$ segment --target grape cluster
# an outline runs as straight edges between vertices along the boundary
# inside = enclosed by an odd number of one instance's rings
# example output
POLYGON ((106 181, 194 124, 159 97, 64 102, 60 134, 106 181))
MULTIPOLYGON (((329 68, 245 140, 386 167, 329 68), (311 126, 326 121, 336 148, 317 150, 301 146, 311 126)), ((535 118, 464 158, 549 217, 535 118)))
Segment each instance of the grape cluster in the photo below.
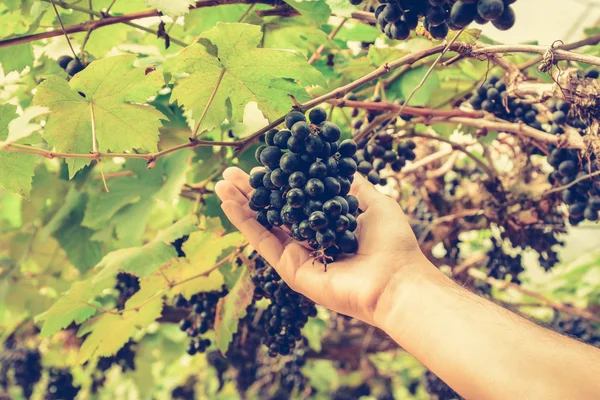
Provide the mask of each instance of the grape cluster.
MULTIPOLYGON (((236 387, 241 393, 245 393, 252 384, 256 381, 261 362, 259 358, 261 346, 263 339, 263 329, 260 321, 261 315, 254 303, 248 306, 246 315, 239 321, 238 330, 234 335, 228 350, 225 355, 227 359, 218 358, 214 356, 208 360, 215 368, 221 377, 229 364, 237 371, 236 378, 236 387)), ((262 262, 262 258, 258 257, 256 263, 262 262)))
POLYGON ((171 398, 181 400, 193 400, 197 399, 195 389, 193 385, 189 385, 185 384, 187 385, 178 386, 173 389, 171 393, 171 398))
POLYGON ((358 142, 359 150, 355 153, 358 160, 357 170, 363 175, 373 184, 378 184, 385 185, 388 181, 380 176, 380 172, 388 166, 395 172, 400 172, 405 165, 407 161, 413 161, 416 157, 414 150, 416 147, 415 142, 409 139, 401 142, 394 146, 394 141, 392 135, 385 133, 379 133, 371 140, 364 139, 358 142))
POLYGON ((275 357, 279 354, 288 356, 296 346, 296 342, 302 340, 301 330, 307 322, 309 318, 317 315, 315 304, 300 294, 293 291, 281 278, 273 267, 262 261, 255 263, 256 267, 252 279, 256 287, 255 292, 255 299, 258 300, 263 298, 270 299, 271 303, 262 314, 261 321, 264 331, 263 342, 268 348, 269 357, 275 357))
POLYGON ((6 391, 11 383, 10 375, 12 375, 12 383, 17 386, 21 387, 24 398, 29 399, 33 392, 35 384, 40 380, 42 373, 41 355, 39 351, 25 348, 9 348, 4 349, 0 355, 0 386, 6 391))
POLYGON ((73 377, 69 370, 64 368, 52 368, 49 372, 49 379, 44 400, 73 400, 76 396, 80 389, 80 387, 73 384, 73 377))
MULTIPOLYGON (((561 195, 563 202, 569 205, 569 221, 572 225, 576 225, 585 220, 598 221, 600 208, 600 180, 596 177, 585 179, 569 187, 562 190, 561 195)), ((549 177, 550 183, 561 185, 568 185, 577 179, 600 170, 593 153, 586 157, 580 157, 578 149, 564 149, 551 145, 549 147, 550 155, 547 161, 556 169, 549 177)), ((549 109, 552 113, 552 122, 550 133, 560 135, 564 133, 564 127, 567 125, 578 130, 580 134, 585 135, 587 127, 584 121, 575 116, 570 103, 559 99, 549 105, 549 109)))
POLYGON ((117 309, 121 310, 125 308, 125 303, 140 289, 139 278, 133 275, 125 273, 118 273, 117 276, 117 282, 115 286, 119 293, 119 297, 117 303, 117 309))
POLYGON ((339 387, 332 395, 331 398, 334 400, 351 400, 358 399, 364 396, 371 396, 371 389, 368 384, 363 382, 357 386, 348 386, 344 385, 339 387))
POLYGON ((250 209, 257 212, 256 220, 269 230, 274 226, 286 226, 295 240, 302 241, 308 240, 308 245, 315 250, 314 255, 325 264, 343 253, 350 254, 357 252, 358 241, 353 232, 357 228, 356 218, 359 206, 357 198, 348 194, 357 168, 356 143, 350 139, 339 142, 341 132, 338 126, 328 121, 326 111, 321 108, 313 108, 309 114, 310 124, 301 112, 291 111, 285 118, 286 129, 268 131, 265 136, 265 144, 256 149, 255 158, 266 167, 251 173, 249 180, 250 186, 255 189, 249 203, 250 209))
POLYGON ((556 312, 553 320, 551 323, 551 328, 560 333, 577 339, 596 347, 600 347, 600 329, 596 327, 588 320, 581 317, 573 316, 565 316, 556 312))
POLYGON ((432 396, 431 398, 435 400, 456 400, 460 399, 459 395, 449 386, 442 380, 436 375, 429 370, 425 372, 425 387, 428 393, 432 396))
POLYGON ((114 365, 119 366, 122 372, 129 370, 135 370, 135 342, 129 340, 115 355, 108 357, 102 357, 98 360, 93 378, 92 387, 92 392, 95 393, 98 389, 104 385, 106 378, 104 373, 114 365))
POLYGON ((181 294, 175 296, 173 306, 179 309, 189 310, 190 314, 179 322, 179 328, 187 334, 191 339, 187 348, 187 354, 192 355, 205 352, 211 343, 210 339, 201 337, 209 330, 214 327, 216 308, 219 299, 227 295, 228 291, 224 286, 221 291, 202 292, 195 294, 188 300, 181 294))
POLYGON ((57 58, 57 63, 60 67, 66 71, 69 76, 73 76, 85 69, 85 65, 82 64, 81 61, 70 56, 65 55, 57 58))
POLYGON ((389 39, 402 40, 407 39, 410 35, 411 30, 415 30, 419 24, 419 19, 424 16, 423 25, 434 39, 444 39, 448 34, 450 29, 459 30, 467 26, 474 21, 480 24, 485 24, 491 21, 496 28, 502 30, 509 30, 515 24, 515 14, 510 5, 517 0, 398 0, 380 0, 381 5, 374 10, 374 15, 382 31, 389 39))
POLYGON ((506 84, 497 76, 490 76, 483 85, 481 85, 469 99, 469 103, 477 110, 483 110, 492 113, 497 117, 512 122, 520 122, 530 126, 536 129, 542 129, 542 124, 537 120, 538 111, 530 104, 509 96, 508 95, 506 84))
POLYGON ((486 267, 488 271, 488 276, 500 280, 504 280, 509 274, 511 278, 511 282, 520 283, 518 275, 525 270, 522 265, 521 254, 516 255, 514 257, 505 253, 501 244, 494 238, 492 238, 492 248, 487 252, 488 260, 486 267))
POLYGON ((283 364, 279 364, 279 368, 273 368, 273 365, 264 364, 257 378, 261 382, 267 383, 259 389, 257 394, 258 398, 281 399, 286 399, 297 398, 300 392, 303 398, 310 398, 315 389, 309 385, 309 381, 302 373, 301 369, 306 363, 308 348, 306 339, 303 339, 283 364), (278 387, 276 391, 272 393, 272 386, 278 387))

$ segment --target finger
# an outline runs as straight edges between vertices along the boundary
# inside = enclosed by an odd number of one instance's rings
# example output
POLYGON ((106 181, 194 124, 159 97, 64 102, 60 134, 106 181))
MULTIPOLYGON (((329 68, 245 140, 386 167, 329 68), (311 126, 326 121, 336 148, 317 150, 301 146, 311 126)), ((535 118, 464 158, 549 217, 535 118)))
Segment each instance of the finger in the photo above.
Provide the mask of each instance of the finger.
POLYGON ((372 184, 360 174, 356 174, 354 181, 351 188, 350 193, 357 197, 361 209, 365 211, 379 200, 385 199, 385 195, 378 192, 372 184))
POLYGON ((231 167, 226 169, 223 173, 224 179, 230 182, 234 185, 248 198, 250 197, 250 193, 254 190, 249 183, 249 175, 240 169, 236 167, 231 167))
POLYGON ((284 245, 279 238, 256 221, 251 212, 247 212, 239 203, 229 200, 222 203, 221 207, 228 218, 232 223, 244 236, 253 248, 257 250, 270 264, 275 265, 278 263, 284 250, 284 245))
POLYGON ((233 184, 231 182, 224 180, 220 180, 215 186, 215 192, 219 198, 222 202, 229 201, 234 201, 240 205, 245 205, 248 201, 247 197, 233 184))

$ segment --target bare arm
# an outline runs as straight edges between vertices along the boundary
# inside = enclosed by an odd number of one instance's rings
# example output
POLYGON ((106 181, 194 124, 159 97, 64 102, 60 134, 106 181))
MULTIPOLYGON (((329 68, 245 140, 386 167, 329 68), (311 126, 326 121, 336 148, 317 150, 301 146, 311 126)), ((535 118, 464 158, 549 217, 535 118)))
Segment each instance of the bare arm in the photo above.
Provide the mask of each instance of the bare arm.
POLYGON ((215 190, 223 202, 222 208, 231 221, 292 288, 327 308, 362 320, 382 329, 466 399, 600 399, 600 350, 547 330, 462 288, 444 275, 425 258, 399 205, 379 192, 363 178, 357 175, 352 190, 365 212, 358 217, 359 248, 357 254, 331 264, 326 273, 320 263, 314 263, 308 250, 277 228, 269 232, 257 222, 247 204, 251 191, 246 173, 231 167, 224 174, 225 179, 217 184, 215 190))
POLYGON ((417 358, 459 393, 468 399, 600 399, 600 350, 545 329, 511 312, 460 287, 424 260, 415 272, 393 279, 380 298, 374 317, 376 325, 384 330, 405 349, 417 358))

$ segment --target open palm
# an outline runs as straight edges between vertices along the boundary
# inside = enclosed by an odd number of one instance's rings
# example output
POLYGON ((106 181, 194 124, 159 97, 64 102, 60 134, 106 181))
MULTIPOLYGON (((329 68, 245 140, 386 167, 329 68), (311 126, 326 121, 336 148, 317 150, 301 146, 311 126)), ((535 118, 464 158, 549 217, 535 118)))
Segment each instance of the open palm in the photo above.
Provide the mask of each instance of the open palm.
POLYGON ((323 265, 311 257, 311 250, 294 240, 284 231, 278 228, 268 230, 255 220, 256 214, 248 208, 248 200, 253 190, 248 182, 248 174, 237 168, 228 168, 223 175, 225 179, 217 183, 215 190, 222 202, 222 209, 230 220, 248 240, 253 247, 272 265, 292 289, 303 294, 315 302, 335 311, 372 323, 374 312, 381 294, 395 274, 423 257, 413 233, 399 205, 390 198, 378 192, 373 185, 357 174, 350 192, 358 198, 362 213, 357 219, 358 226, 356 232, 359 239, 359 248, 355 255, 343 257, 328 266, 326 272, 323 265))

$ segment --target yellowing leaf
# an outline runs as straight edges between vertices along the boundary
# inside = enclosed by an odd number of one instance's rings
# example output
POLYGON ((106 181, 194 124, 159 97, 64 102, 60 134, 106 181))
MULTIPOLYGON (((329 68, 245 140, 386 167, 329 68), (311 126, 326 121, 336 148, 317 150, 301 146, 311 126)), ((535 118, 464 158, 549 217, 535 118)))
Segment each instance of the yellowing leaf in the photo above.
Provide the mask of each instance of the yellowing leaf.
POLYGON ((235 285, 228 295, 218 300, 215 319, 215 338, 217 346, 222 353, 226 352, 232 339, 238 328, 239 320, 247 314, 247 308, 252 302, 255 287, 250 276, 247 267, 243 272, 235 285))
MULTIPOLYGON (((93 112, 99 152, 120 152, 137 148, 150 151, 156 151, 162 114, 152 107, 142 104, 163 85, 162 73, 155 71, 146 73, 144 68, 135 68, 133 64, 136 57, 132 55, 123 55, 94 61, 69 82, 56 76, 49 76, 38 86, 34 101, 36 105, 49 107, 52 112, 46 124, 44 136, 48 143, 60 151, 70 153, 88 153, 92 151, 92 114, 93 112)), ((89 163, 89 159, 68 159, 70 178, 80 169, 89 163)))
POLYGON ((192 233, 184 244, 183 249, 186 255, 186 259, 175 262, 165 272, 172 282, 181 282, 187 279, 190 280, 180 285, 175 286, 172 291, 173 294, 182 293, 187 297, 195 293, 202 291, 219 290, 224 283, 223 275, 216 269, 205 276, 199 276, 209 271, 220 261, 219 257, 223 255, 226 250, 235 248, 243 242, 243 238, 241 234, 237 232, 222 236, 215 235, 215 229, 204 229, 204 230, 192 233))
POLYGON ((162 313, 163 301, 161 296, 154 296, 164 287, 164 282, 160 276, 140 281, 140 290, 125 303, 125 311, 120 314, 106 313, 99 315, 83 324, 78 332, 78 336, 89 334, 81 346, 78 356, 78 362, 83 363, 93 358, 114 355, 135 333, 160 317, 162 313))
POLYGON ((171 101, 176 101, 192 112, 193 118, 198 119, 207 107, 209 107, 201 126, 201 131, 211 129, 226 119, 241 121, 245 107, 250 102, 256 102, 259 108, 269 120, 273 120, 291 108, 293 104, 290 95, 302 102, 310 98, 303 86, 310 85, 326 85, 323 77, 318 71, 307 63, 304 56, 294 52, 281 50, 257 48, 262 38, 261 27, 240 23, 219 23, 216 27, 201 35, 198 42, 186 48, 164 65, 170 73, 180 77, 175 82, 171 101))
POLYGON ((186 281, 185 283, 179 284, 170 291, 172 295, 180 293, 188 298, 195 293, 213 291, 221 289, 224 283, 223 275, 217 270, 209 271, 211 266, 192 264, 186 261, 176 260, 172 264, 166 271, 164 271, 169 280, 173 282, 181 282, 186 281), (200 275, 208 272, 207 276, 198 276, 200 275))

